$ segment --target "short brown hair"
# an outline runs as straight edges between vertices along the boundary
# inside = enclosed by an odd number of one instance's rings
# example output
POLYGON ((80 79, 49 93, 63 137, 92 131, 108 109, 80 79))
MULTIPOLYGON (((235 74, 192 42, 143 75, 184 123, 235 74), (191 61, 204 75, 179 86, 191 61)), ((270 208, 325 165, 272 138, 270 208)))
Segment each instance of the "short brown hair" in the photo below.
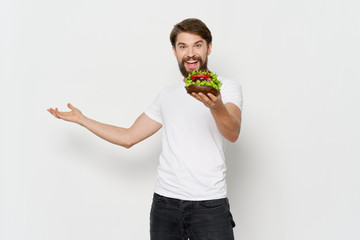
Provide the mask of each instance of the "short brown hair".
POLYGON ((171 33, 170 32, 170 37, 171 45, 175 47, 177 36, 178 34, 182 32, 186 32, 198 35, 204 39, 205 39, 208 45, 212 42, 212 36, 210 31, 207 27, 201 20, 194 18, 188 18, 175 25, 171 33))

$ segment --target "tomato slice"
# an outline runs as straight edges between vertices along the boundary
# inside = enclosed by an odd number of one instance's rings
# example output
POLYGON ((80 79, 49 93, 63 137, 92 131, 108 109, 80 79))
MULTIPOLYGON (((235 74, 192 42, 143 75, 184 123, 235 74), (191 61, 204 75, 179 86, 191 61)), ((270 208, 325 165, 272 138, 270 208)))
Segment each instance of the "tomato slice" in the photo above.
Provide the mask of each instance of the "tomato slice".
POLYGON ((191 78, 192 80, 195 79, 211 79, 211 76, 206 74, 200 74, 202 75, 198 74, 197 75, 193 75, 191 78))

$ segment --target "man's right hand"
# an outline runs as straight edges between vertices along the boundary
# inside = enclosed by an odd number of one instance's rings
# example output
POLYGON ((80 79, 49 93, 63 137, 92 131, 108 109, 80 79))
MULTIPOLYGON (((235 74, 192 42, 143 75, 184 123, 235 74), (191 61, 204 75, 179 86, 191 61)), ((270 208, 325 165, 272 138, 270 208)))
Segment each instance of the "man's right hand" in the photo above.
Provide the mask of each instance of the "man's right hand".
POLYGON ((60 112, 58 109, 58 108, 53 109, 53 108, 48 109, 48 113, 49 112, 54 116, 57 118, 76 123, 80 124, 81 122, 85 117, 81 112, 81 111, 73 106, 69 103, 67 105, 71 111, 67 112, 60 112))
POLYGON ((80 110, 74 107, 69 103, 68 106, 71 111, 67 112, 60 112, 57 108, 53 109, 53 108, 47 109, 51 114, 57 118, 72 122, 77 123, 81 125, 89 130, 98 136, 109 142, 128 148, 141 141, 149 137, 159 130, 163 126, 149 117, 145 113, 141 114, 138 118, 130 128, 124 128, 106 124, 93 120, 84 116, 80 111, 80 110))

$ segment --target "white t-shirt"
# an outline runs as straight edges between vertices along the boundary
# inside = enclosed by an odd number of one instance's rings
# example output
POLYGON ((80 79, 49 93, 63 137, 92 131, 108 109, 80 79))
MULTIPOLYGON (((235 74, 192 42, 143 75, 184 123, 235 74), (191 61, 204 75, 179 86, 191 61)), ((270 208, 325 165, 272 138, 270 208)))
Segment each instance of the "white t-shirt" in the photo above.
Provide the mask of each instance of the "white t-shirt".
MULTIPOLYGON (((159 159, 158 174, 158 179, 155 192, 163 196, 185 200, 204 200, 217 199, 226 197, 227 193, 225 177, 226 175, 226 169, 224 153, 225 145, 228 141, 222 136, 217 128, 215 121, 209 109, 203 104, 188 94, 184 88, 185 84, 183 83, 165 89, 160 93, 152 104, 144 113, 150 118, 162 124, 163 128, 162 135, 162 152, 159 159)), ((223 84, 221 88, 221 93, 223 104, 230 102, 242 109, 242 94, 240 84, 236 81, 218 77, 223 84)))

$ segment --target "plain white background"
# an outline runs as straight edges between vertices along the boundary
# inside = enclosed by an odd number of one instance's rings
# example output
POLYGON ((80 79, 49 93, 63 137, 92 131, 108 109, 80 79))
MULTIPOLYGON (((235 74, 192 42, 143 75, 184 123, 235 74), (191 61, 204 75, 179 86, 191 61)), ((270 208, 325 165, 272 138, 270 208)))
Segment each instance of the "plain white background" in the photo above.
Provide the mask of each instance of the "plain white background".
POLYGON ((169 41, 169 34, 174 24, 188 17, 201 18, 213 32, 213 51, 209 59, 210 69, 220 75, 238 80, 242 84, 244 99, 243 122, 241 136, 235 144, 229 145, 227 154, 229 199, 236 224, 235 233, 238 240, 356 240, 360 238, 360 152, 359 74, 360 58, 359 4, 355 1, 316 0, 294 1, 277 0, 231 1, 144 1, 94 1, 69 0, 59 1, 31 0, 5 0, 0 3, 0 237, 5 240, 149 239, 149 213, 156 176, 158 156, 161 150, 161 138, 159 133, 128 150, 103 141, 80 126, 53 118, 46 110, 49 106, 65 110, 69 101, 89 117, 107 123, 127 127, 146 109, 162 88, 182 80, 169 41))

